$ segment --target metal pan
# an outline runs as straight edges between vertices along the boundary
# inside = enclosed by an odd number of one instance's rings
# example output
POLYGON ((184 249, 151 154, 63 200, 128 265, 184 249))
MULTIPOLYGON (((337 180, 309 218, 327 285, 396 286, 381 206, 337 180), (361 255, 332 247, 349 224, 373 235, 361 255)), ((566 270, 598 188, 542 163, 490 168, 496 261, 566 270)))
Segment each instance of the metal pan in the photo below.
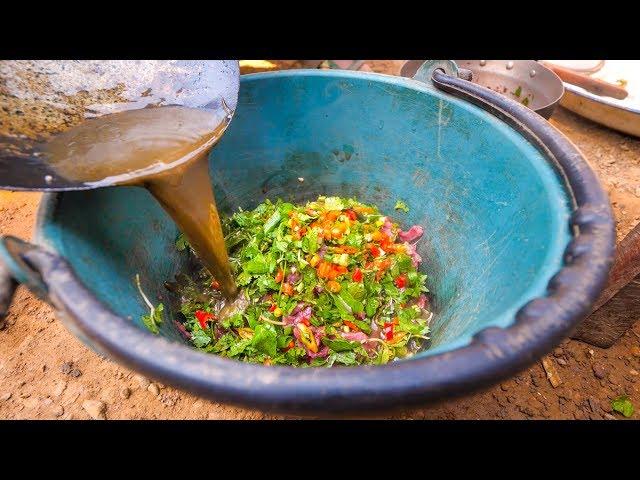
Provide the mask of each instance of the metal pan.
MULTIPOLYGON (((548 120, 564 94, 564 86, 562 81, 554 72, 533 60, 453 60, 459 68, 470 70, 473 75, 473 82, 491 89, 512 99, 524 104, 548 120)), ((415 74, 418 68, 425 61, 421 60, 408 60, 401 69, 401 76, 410 78, 415 74)))
POLYGON ((611 83, 623 78, 627 83, 625 87, 629 95, 623 99, 599 96, 592 93, 578 86, 565 84, 566 92, 562 100, 561 105, 577 114, 608 127, 636 137, 640 137, 640 61, 634 60, 607 60, 604 65, 593 77, 611 83))

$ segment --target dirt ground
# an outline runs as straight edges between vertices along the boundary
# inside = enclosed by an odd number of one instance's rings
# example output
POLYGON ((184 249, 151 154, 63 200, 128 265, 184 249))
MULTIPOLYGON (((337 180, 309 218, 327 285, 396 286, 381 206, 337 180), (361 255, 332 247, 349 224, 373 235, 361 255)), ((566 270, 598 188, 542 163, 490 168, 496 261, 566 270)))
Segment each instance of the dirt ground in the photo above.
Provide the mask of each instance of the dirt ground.
MULTIPOLYGON (((0 419, 87 419, 91 418, 124 419, 268 419, 281 417, 210 402, 148 380, 93 353, 54 319, 52 310, 21 287, 16 296, 5 326, 0 333, 0 419)), ((546 358, 557 370, 563 383, 554 388, 547 379, 541 361, 509 380, 479 393, 425 408, 403 412, 388 418, 417 419, 623 419, 621 415, 611 411, 611 399, 623 394, 629 395, 636 408, 635 419, 640 417, 640 324, 636 325, 611 349, 599 349, 577 341, 567 340, 546 358)), ((617 230, 619 240, 640 221, 640 140, 620 134, 583 119, 560 108, 552 117, 552 123, 567 135, 584 153, 599 175, 610 196, 617 220, 617 230)), ((40 194, 0 191, 0 233, 27 238, 31 236, 40 194)), ((401 62, 387 61, 367 61, 368 69, 385 73, 397 73, 401 62)), ((281 63, 284 68, 298 66, 293 62, 281 63)))

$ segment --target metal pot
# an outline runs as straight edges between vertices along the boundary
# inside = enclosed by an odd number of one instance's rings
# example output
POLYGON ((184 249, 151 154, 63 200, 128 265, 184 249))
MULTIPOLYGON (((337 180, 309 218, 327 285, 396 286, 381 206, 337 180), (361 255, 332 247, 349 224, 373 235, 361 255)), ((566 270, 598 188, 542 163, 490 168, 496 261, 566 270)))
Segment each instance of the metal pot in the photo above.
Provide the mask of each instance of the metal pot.
MULTIPOLYGON (((457 67, 472 72, 472 81, 477 84, 493 90, 527 106, 543 117, 549 119, 564 94, 564 85, 562 81, 552 70, 533 60, 455 60, 457 67)), ((422 60, 410 60, 405 63, 401 70, 401 76, 412 77, 423 62, 422 60)))

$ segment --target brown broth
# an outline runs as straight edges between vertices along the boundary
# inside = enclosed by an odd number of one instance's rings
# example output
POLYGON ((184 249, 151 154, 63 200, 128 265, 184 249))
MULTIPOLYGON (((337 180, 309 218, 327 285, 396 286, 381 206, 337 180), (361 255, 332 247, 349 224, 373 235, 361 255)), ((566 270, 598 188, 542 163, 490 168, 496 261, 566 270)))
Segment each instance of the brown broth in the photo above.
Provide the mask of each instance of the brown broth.
POLYGON ((210 178, 208 157, 212 148, 226 128, 230 117, 226 117, 221 124, 219 113, 206 110, 175 106, 165 106, 126 111, 89 120, 53 138, 43 149, 45 160, 58 174, 70 180, 83 182, 92 186, 135 185, 147 188, 185 235, 203 263, 220 284, 223 293, 230 298, 236 295, 237 288, 233 279, 210 178))

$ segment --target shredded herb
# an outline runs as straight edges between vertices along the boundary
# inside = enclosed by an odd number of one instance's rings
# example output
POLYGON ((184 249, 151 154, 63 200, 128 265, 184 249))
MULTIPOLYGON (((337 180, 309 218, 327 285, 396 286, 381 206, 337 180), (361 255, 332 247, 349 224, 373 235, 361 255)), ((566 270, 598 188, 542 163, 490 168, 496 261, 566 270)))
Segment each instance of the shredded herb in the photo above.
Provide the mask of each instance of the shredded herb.
POLYGON ((175 245, 177 250, 179 251, 183 251, 189 248, 189 243, 186 237, 183 233, 180 233, 177 237, 175 241, 175 245))
POLYGON ((405 211, 403 212, 407 213, 409 212, 409 208, 404 201, 400 200, 398 200, 395 205, 395 209, 398 210, 405 211))
MULTIPOLYGON (((231 313, 210 274, 203 267, 194 275, 180 275, 170 289, 173 293, 175 317, 181 319, 193 345, 208 352, 248 362, 302 367, 371 364, 380 364, 413 355, 426 345, 431 317, 426 296, 426 275, 417 270, 421 260, 414 249, 423 229, 416 226, 404 232, 374 206, 361 203, 353 199, 321 196, 315 201, 297 205, 279 200, 274 203, 268 200, 249 211, 239 211, 224 220, 223 225, 232 271, 242 292, 232 305, 231 313)), ((176 248, 184 250, 188 242, 176 240, 176 248)), ((395 207, 407 212, 407 206, 400 200, 395 207)))
POLYGON ((632 416, 634 412, 634 407, 627 395, 622 395, 612 401, 611 406, 613 410, 620 413, 627 418, 632 416))

